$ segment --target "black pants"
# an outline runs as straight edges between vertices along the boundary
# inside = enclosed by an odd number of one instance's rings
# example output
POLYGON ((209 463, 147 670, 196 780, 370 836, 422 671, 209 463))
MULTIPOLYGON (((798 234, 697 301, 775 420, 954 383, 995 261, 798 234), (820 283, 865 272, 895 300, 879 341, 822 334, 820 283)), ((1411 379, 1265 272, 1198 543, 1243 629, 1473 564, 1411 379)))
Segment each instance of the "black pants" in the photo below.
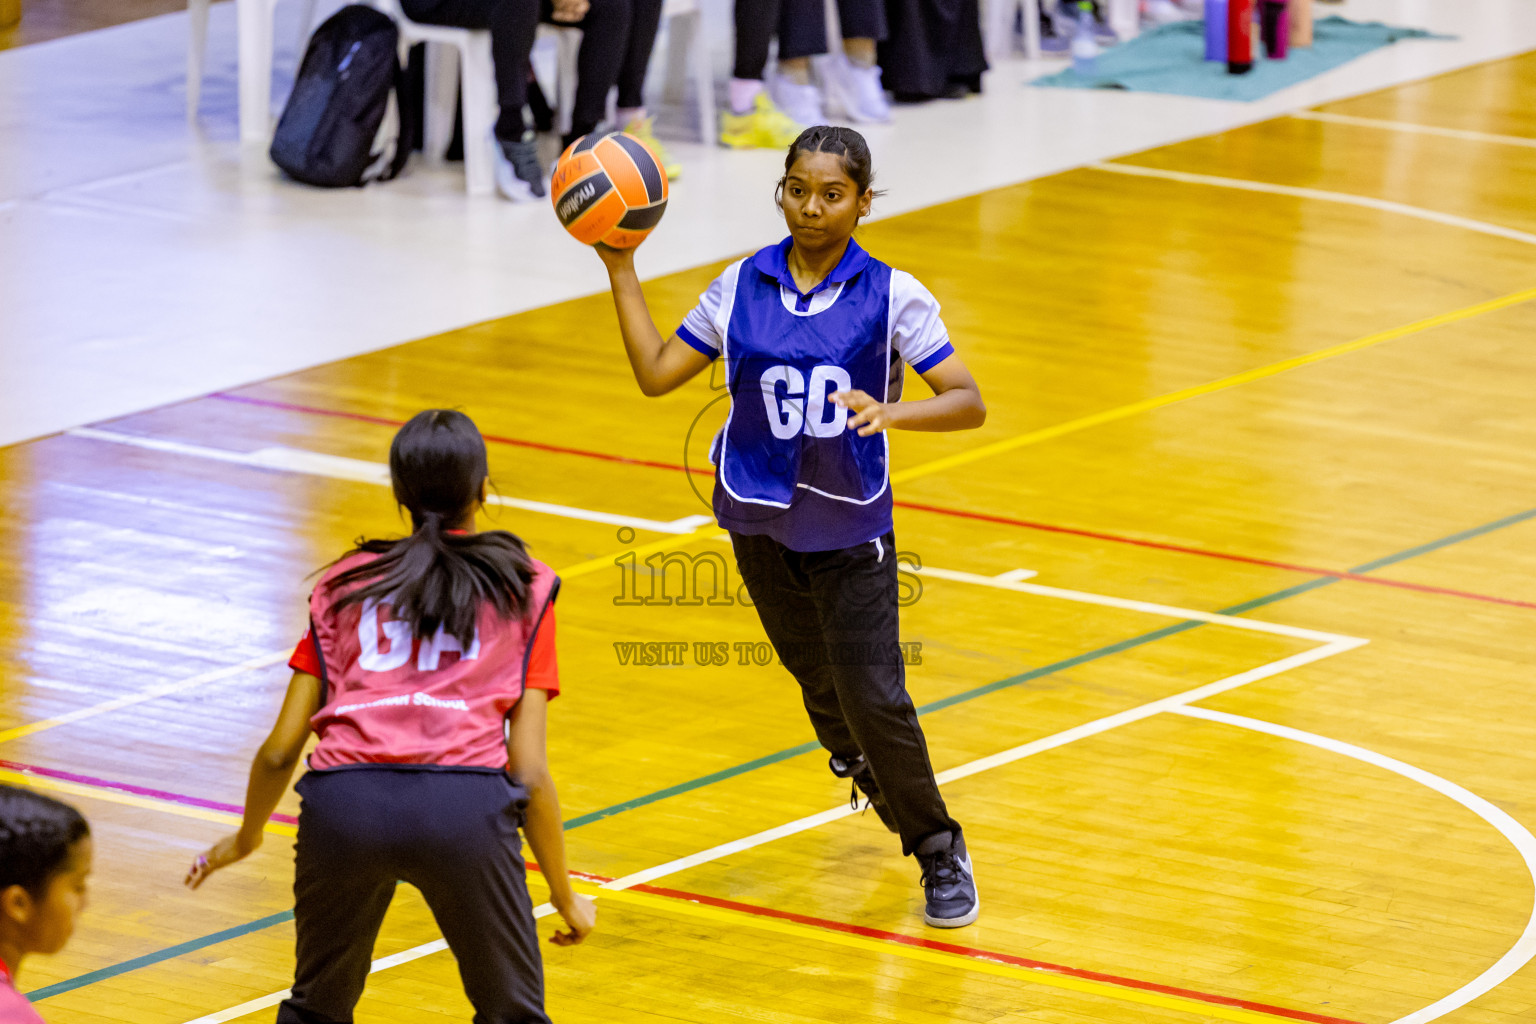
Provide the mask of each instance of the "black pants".
MULTIPOLYGON (((526 128, 523 109, 527 99, 528 61, 540 19, 552 22, 552 0, 401 0, 405 16, 420 23, 490 30, 500 113, 494 130, 498 139, 520 140, 526 128)), ((607 94, 618 75, 630 38, 632 0, 590 0, 591 6, 582 21, 570 24, 584 31, 578 62, 578 82, 572 130, 585 126, 580 135, 594 128, 605 113, 607 94)))
POLYGON ((644 106, 643 89, 660 22, 664 0, 633 0, 627 45, 617 80, 618 89, 617 104, 619 108, 638 108, 644 106))
POLYGON ((583 35, 577 58, 577 83, 570 131, 565 139, 567 143, 594 130, 606 115, 609 91, 618 81, 630 42, 634 0, 589 0, 591 6, 581 22, 554 22, 552 0, 541 0, 541 20, 552 24, 583 29, 583 35))
MULTIPOLYGON (((736 50, 734 76, 739 79, 761 80, 766 66, 771 38, 778 34, 780 59, 792 59, 826 53, 828 48, 823 0, 735 0, 736 50)), ((882 41, 887 35, 884 0, 839 0, 838 5, 841 31, 844 38, 871 38, 882 41)))
POLYGON ((295 787, 301 797, 294 884, 297 961, 292 996, 278 1009, 277 1024, 350 1024, 368 973, 375 939, 398 882, 409 882, 421 891, 457 961, 466 993, 475 1010, 474 1024, 549 1024, 543 1008, 542 964, 517 832, 528 795, 503 772, 410 770, 372 767, 306 773, 295 787))
POLYGON ((890 25, 889 38, 878 47, 883 86, 897 94, 898 99, 913 100, 947 95, 956 85, 971 91, 980 91, 980 76, 987 68, 980 27, 980 9, 978 0, 887 0, 890 25))
POLYGON ((794 552, 767 536, 731 533, 740 573, 778 656, 800 684, 804 703, 819 741, 832 755, 849 761, 863 754, 898 823, 904 854, 911 854, 926 837, 942 832, 958 834, 961 828, 949 815, 935 779, 921 727, 907 689, 899 642, 898 583, 893 534, 856 547, 824 552, 794 552))

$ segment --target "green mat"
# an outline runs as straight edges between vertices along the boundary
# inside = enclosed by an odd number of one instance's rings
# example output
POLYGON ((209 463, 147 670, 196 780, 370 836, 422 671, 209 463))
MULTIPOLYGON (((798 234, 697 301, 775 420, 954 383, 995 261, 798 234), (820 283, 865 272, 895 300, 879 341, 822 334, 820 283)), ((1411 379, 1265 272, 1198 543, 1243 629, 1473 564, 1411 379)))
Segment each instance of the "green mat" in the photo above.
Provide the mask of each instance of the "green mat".
POLYGON ((1097 59, 1094 73, 1085 77, 1071 68, 1030 83, 1042 87, 1134 90, 1238 101, 1254 101, 1345 63, 1371 51, 1404 39, 1451 39, 1419 29, 1351 21, 1333 15, 1315 22, 1313 47, 1291 49, 1286 60, 1266 60, 1260 51, 1253 70, 1243 75, 1228 75, 1224 63, 1204 61, 1204 25, 1199 21, 1163 25, 1102 53, 1097 59))

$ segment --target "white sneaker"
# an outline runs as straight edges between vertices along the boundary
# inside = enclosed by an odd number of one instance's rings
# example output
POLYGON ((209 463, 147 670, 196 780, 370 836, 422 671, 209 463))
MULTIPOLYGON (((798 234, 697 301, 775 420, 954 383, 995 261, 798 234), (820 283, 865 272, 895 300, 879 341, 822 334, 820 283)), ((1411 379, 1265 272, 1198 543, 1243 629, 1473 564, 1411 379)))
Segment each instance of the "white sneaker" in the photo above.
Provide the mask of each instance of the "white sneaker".
POLYGON ((881 72, 878 66, 866 68, 856 65, 843 54, 830 54, 822 61, 820 67, 830 109, 845 118, 856 123, 889 123, 891 115, 891 108, 881 82, 881 72))
POLYGON ((806 127, 828 124, 824 111, 821 90, 813 84, 799 84, 776 74, 768 82, 770 97, 782 112, 795 122, 806 127))

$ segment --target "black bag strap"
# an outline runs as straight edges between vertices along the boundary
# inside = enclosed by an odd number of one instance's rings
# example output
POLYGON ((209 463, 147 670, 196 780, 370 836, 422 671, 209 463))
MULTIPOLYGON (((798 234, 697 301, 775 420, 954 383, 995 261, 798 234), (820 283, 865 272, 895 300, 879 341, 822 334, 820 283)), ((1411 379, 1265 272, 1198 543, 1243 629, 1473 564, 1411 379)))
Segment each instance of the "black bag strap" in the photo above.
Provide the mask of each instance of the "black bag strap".
POLYGON ((407 73, 397 62, 394 78, 394 89, 399 127, 392 160, 376 180, 387 181, 397 177, 417 146, 417 132, 421 123, 421 111, 425 100, 411 86, 407 73))

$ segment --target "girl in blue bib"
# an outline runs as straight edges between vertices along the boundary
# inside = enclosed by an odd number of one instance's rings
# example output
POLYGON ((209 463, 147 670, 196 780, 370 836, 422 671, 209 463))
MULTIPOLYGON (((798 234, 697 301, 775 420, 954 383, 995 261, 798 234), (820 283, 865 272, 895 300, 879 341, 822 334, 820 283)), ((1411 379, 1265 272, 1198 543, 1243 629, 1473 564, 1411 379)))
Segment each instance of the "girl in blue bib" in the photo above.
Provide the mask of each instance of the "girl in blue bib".
POLYGON ((870 153, 862 136, 846 127, 810 127, 790 146, 777 197, 790 237, 726 268, 671 338, 664 339, 652 321, 634 266, 634 251, 598 247, 609 273, 625 348, 643 394, 664 395, 721 359, 732 400, 727 422, 713 442, 711 458, 717 469, 713 505, 719 523, 731 536, 742 578, 779 657, 799 682, 807 711, 835 775, 849 779, 921 865, 928 925, 957 928, 976 920, 979 905, 962 831, 944 806, 906 681, 899 643, 898 582, 892 521, 888 429, 947 431, 979 427, 987 415, 977 385, 950 343, 936 300, 914 277, 871 258, 851 236, 874 199, 870 153), (931 398, 901 402, 905 363, 935 391, 931 398))

